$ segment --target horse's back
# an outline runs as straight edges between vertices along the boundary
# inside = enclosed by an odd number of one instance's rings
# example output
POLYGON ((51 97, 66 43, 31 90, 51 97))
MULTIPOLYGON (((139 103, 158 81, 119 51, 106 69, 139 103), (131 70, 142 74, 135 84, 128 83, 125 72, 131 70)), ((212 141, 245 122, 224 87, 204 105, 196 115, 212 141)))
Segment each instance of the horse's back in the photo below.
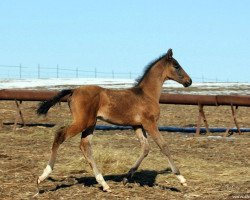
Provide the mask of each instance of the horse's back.
POLYGON ((105 89, 99 86, 93 85, 87 85, 85 86, 81 86, 75 89, 74 90, 72 97, 73 99, 77 98, 78 100, 81 99, 89 100, 95 97, 100 94, 101 91, 105 89))

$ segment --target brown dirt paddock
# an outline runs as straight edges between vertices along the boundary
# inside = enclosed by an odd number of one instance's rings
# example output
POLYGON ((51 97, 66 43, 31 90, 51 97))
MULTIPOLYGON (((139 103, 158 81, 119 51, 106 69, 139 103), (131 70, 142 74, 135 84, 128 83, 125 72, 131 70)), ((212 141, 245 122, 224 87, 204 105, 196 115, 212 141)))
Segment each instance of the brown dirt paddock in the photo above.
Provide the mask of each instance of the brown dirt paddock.
MULTIPOLYGON (((150 138, 151 151, 149 155, 144 161, 130 183, 123 187, 122 178, 136 160, 140 152, 140 145, 132 131, 96 131, 93 141, 94 154, 99 167, 112 189, 112 193, 104 193, 96 182, 90 168, 84 159, 79 148, 80 135, 64 143, 60 150, 54 171, 48 180, 41 184, 38 199, 158 199, 235 199, 233 195, 250 193, 250 174, 249 170, 250 142, 250 133, 245 133, 240 136, 236 134, 226 139, 210 139, 205 136, 194 138, 192 134, 183 134, 162 132, 169 145, 175 161, 188 182, 188 187, 181 186, 175 177, 170 172, 166 159, 160 152, 157 147, 150 138)), ((13 125, 6 125, 6 123, 13 123, 16 113, 15 102, 1 101, 0 106, 0 122, 4 123, 0 130, 0 199, 30 199, 37 192, 36 180, 46 166, 55 130, 60 126, 68 124, 72 120, 66 103, 51 109, 47 117, 37 117, 34 112, 37 102, 23 102, 22 107, 26 123, 37 126, 20 127, 13 133, 13 125), (44 124, 56 124, 56 127, 45 127, 44 124)), ((184 126, 191 126, 196 125, 198 110, 196 106, 161 105, 162 111, 159 125, 184 126)), ((231 111, 229 107, 205 107, 205 111, 210 127, 226 127, 230 124, 231 116, 231 111)), ((250 127, 250 108, 240 107, 238 115, 238 120, 241 127, 250 127)), ((217 133, 213 135, 222 135, 217 133)))

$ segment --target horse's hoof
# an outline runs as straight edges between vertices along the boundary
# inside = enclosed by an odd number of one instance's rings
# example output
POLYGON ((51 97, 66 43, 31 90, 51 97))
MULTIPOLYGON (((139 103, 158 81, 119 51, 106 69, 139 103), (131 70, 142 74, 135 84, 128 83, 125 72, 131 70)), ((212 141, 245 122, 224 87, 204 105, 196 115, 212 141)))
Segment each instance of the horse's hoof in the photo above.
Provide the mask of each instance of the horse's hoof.
POLYGON ((109 192, 107 193, 111 192, 111 190, 108 186, 108 188, 103 188, 104 193, 105 192, 109 192))
POLYGON ((123 185, 125 186, 128 182, 128 178, 123 178, 123 185))
POLYGON ((37 178, 37 184, 38 186, 41 182, 39 178, 37 178))
POLYGON ((184 185, 182 186, 187 187, 187 183, 186 182, 181 184, 184 185))
POLYGON ((177 177, 182 185, 186 187, 187 187, 186 179, 181 175, 177 175, 177 177))

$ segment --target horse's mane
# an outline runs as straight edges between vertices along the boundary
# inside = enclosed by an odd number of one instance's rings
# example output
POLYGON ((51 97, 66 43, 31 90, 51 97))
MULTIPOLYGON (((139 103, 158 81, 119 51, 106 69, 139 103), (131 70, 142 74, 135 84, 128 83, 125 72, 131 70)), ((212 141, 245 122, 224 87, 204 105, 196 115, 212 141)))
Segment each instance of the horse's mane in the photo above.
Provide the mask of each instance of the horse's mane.
POLYGON ((147 65, 146 66, 144 69, 143 75, 138 77, 135 82, 134 87, 138 87, 142 81, 146 76, 154 65, 160 60, 167 55, 165 54, 167 53, 164 54, 158 58, 152 61, 147 65))

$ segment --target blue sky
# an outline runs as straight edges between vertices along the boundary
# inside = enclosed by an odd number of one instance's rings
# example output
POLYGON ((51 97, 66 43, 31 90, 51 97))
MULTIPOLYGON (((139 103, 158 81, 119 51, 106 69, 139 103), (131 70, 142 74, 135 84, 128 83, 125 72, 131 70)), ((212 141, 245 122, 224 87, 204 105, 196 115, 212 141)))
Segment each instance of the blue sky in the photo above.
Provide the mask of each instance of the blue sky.
MULTIPOLYGON (((81 70, 91 71, 95 69, 102 72, 129 73, 140 74, 148 63, 163 54, 171 47, 174 52, 174 56, 195 81, 200 81, 202 76, 208 79, 231 81, 250 82, 250 76, 250 1, 246 0, 237 1, 229 0, 211 0, 207 1, 195 0, 161 0, 131 0, 117 1, 113 0, 85 1, 81 0, 61 1, 8 0, 0 2, 0 65, 19 65, 32 67, 36 70, 38 65, 49 67, 63 66, 68 68, 77 66, 81 70)), ((0 69, 0 77, 4 72, 0 69)))

